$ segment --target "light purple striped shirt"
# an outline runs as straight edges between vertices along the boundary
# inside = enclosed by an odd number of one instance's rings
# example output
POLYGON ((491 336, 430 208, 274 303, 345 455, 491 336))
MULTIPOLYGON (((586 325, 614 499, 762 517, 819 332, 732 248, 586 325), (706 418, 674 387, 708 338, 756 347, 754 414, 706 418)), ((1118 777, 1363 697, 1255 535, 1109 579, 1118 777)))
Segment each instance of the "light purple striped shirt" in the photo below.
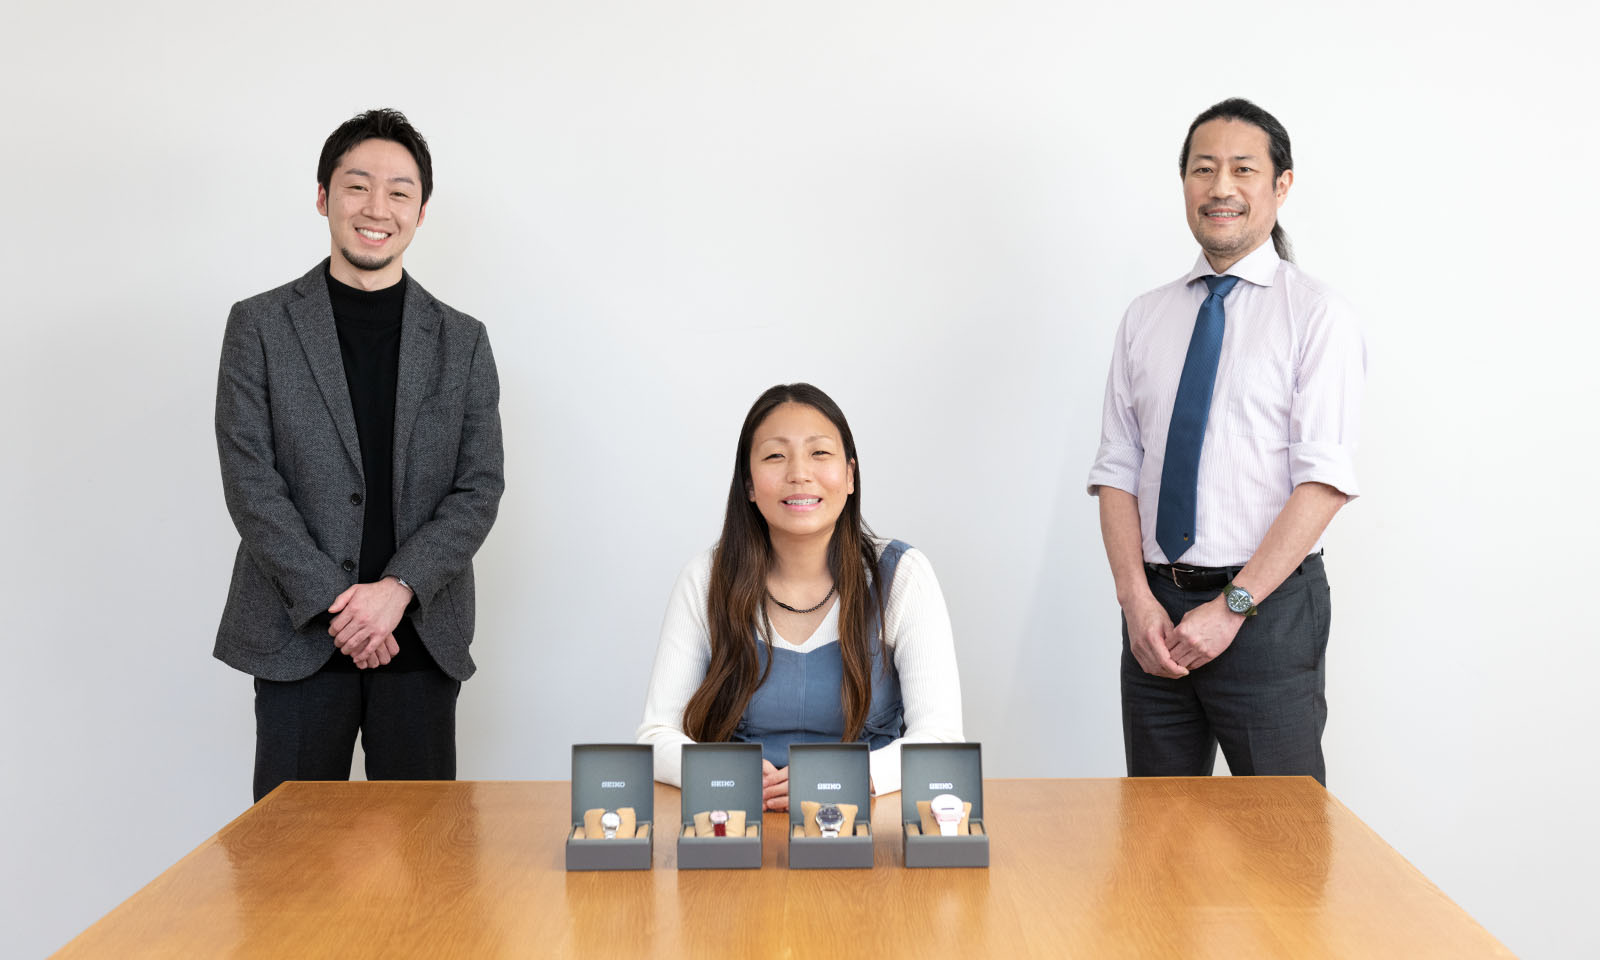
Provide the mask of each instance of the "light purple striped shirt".
MULTIPOLYGON (((1269 241, 1227 271, 1241 279, 1225 300, 1225 331, 1199 466, 1195 543, 1179 559, 1183 564, 1218 567, 1242 565, 1252 556, 1297 484, 1313 481, 1330 485, 1353 499, 1358 493, 1353 457, 1357 441, 1367 355, 1363 335, 1352 307, 1329 288, 1278 257, 1269 241)), ((1201 279, 1214 273, 1202 252, 1189 274, 1138 297, 1128 308, 1117 333, 1105 395, 1101 442, 1087 481, 1092 496, 1102 484, 1126 491, 1138 498, 1145 560, 1157 563, 1169 562, 1155 539, 1156 516, 1168 427, 1191 335, 1207 288, 1201 279)))

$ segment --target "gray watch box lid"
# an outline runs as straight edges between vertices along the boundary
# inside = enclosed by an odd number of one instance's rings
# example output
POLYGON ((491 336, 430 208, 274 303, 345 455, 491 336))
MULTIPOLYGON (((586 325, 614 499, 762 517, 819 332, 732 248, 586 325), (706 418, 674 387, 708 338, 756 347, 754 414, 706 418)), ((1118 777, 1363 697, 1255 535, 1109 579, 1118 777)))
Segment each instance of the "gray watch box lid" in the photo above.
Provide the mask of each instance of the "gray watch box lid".
POLYGON ((681 826, 679 830, 677 864, 680 870, 707 869, 752 869, 761 867, 763 844, 761 836, 733 835, 722 837, 704 837, 685 834, 682 829, 694 823, 694 814, 715 809, 744 811, 747 825, 762 823, 762 747, 758 744, 734 743, 684 744, 682 751, 681 826))
POLYGON ((682 746, 681 777, 681 818, 683 824, 693 823, 694 813, 716 809, 745 811, 748 822, 759 823, 762 813, 762 747, 753 743, 703 743, 682 746))
POLYGON ((624 807, 633 807, 638 823, 653 822, 654 781, 653 776, 653 750, 649 745, 629 744, 580 744, 572 747, 572 823, 581 821, 586 810, 597 808, 615 810, 624 807))
POLYGON ((980 743, 906 743, 901 745, 902 783, 902 821, 914 822, 921 820, 917 804, 945 793, 953 794, 972 805, 969 819, 983 821, 983 786, 980 743))
POLYGON ((858 822, 870 822, 870 784, 869 749, 865 743, 814 743, 791 745, 789 772, 790 810, 790 827, 803 824, 802 801, 814 801, 820 803, 848 803, 856 805, 858 822))

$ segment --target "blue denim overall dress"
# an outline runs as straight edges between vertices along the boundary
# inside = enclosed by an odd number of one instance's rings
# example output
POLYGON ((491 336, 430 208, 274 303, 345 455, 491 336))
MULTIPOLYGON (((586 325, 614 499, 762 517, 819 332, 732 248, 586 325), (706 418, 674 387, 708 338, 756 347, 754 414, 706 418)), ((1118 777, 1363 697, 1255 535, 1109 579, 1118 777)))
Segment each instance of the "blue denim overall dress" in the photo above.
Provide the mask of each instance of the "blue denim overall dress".
MULTIPOLYGON (((756 689, 731 739, 762 744, 764 758, 778 768, 788 766, 789 746, 794 743, 841 742, 845 728, 841 699, 842 661, 839 644, 835 641, 804 653, 770 646, 757 634, 757 647, 760 667, 765 671, 769 657, 773 661, 765 682, 756 689)), ((879 637, 874 597, 872 629, 871 696, 867 720, 858 740, 875 750, 902 736, 904 730, 903 709, 898 674, 879 637)), ((883 549, 871 590, 887 591, 908 544, 895 539, 883 549)))

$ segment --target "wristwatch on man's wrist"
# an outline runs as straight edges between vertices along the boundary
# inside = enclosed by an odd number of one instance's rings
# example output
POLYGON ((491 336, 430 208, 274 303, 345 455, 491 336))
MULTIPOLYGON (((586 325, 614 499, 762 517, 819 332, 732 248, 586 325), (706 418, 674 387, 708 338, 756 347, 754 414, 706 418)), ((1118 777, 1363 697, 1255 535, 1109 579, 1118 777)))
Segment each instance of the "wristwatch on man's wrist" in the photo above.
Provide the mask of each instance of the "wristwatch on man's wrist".
POLYGON ((1259 611, 1255 600, 1250 593, 1230 581, 1226 586, 1223 596, 1226 604, 1232 612, 1245 616, 1253 616, 1259 611))

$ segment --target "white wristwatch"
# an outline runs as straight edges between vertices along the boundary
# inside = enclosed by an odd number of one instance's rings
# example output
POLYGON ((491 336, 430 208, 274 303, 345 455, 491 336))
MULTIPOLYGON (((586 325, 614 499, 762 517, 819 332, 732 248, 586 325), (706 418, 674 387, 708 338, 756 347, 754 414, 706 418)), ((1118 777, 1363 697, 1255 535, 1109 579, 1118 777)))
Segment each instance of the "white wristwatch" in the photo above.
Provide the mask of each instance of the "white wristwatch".
POLYGON ((934 797, 930 802, 930 810, 939 827, 941 836, 957 836, 956 832, 964 813, 964 803, 958 796, 946 793, 934 797))
POLYGON ((621 819, 619 814, 614 811, 607 811, 600 817, 600 822, 603 832, 603 836, 608 839, 615 838, 621 825, 621 819))

